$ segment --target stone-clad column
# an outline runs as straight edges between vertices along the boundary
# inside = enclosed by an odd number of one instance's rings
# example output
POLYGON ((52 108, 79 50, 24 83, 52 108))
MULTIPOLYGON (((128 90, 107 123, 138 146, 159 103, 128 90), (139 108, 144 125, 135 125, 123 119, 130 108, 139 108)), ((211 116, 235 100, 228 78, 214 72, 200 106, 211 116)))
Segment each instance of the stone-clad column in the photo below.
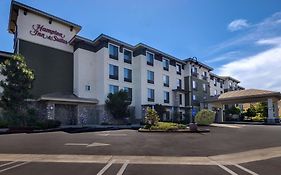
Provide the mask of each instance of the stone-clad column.
POLYGON ((270 98, 267 100, 268 104, 267 102, 268 108, 268 116, 267 123, 270 123, 271 124, 275 123, 275 119, 273 113, 273 102, 272 98, 270 98))

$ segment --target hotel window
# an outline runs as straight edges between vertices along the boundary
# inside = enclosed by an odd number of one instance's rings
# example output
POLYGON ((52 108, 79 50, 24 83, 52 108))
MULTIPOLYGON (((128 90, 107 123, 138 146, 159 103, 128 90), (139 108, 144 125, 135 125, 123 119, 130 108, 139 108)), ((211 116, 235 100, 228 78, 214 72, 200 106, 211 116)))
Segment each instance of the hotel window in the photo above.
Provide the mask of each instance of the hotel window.
POLYGON ((218 85, 217 84, 217 81, 215 77, 213 80, 214 86, 218 85))
POLYGON ((182 89, 182 80, 181 79, 177 79, 177 89, 182 89))
POLYGON ((109 44, 109 56, 110 58, 118 60, 118 47, 111 44, 109 44))
POLYGON ((194 66, 192 66, 192 73, 196 74, 197 72, 197 68, 194 66))
POLYGON ((154 54, 150 53, 151 52, 146 52, 147 65, 153 66, 154 62, 154 54))
POLYGON ((203 91, 206 92, 207 92, 206 84, 202 84, 203 86, 203 91))
POLYGON ((132 88, 126 87, 124 87, 124 91, 127 92, 128 96, 128 100, 131 101, 132 101, 132 88))
POLYGON ((154 72, 148 70, 147 73, 147 82, 153 84, 154 84, 154 72))
POLYGON ((149 103, 150 102, 154 102, 154 89, 151 89, 149 87, 147 92, 149 93, 147 95, 149 103))
POLYGON ((179 104, 182 105, 182 94, 179 94, 179 104))
POLYGON ((86 91, 90 91, 91 90, 91 86, 90 85, 86 85, 85 88, 86 91))
POLYGON ((169 92, 165 91, 164 92, 164 103, 169 103, 169 92))
POLYGON ((197 100, 196 99, 196 95, 193 95, 192 98, 193 101, 197 100))
POLYGON ((132 52, 128 50, 124 49, 124 62, 131 64, 132 62, 132 52))
POLYGON ((202 75, 202 78, 205 80, 207 80, 208 76, 207 78, 207 72, 205 70, 202 75))
POLYGON ((196 83, 193 79, 192 83, 192 87, 193 89, 197 89, 196 83))
POLYGON ((124 69, 124 81, 128 82, 132 82, 132 70, 125 68, 124 69))
POLYGON ((163 75, 163 84, 165 87, 169 87, 169 76, 165 75, 163 75))
POLYGON ((117 66, 110 64, 109 65, 109 78, 112 79, 118 80, 118 66, 117 66))
POLYGON ((181 65, 180 64, 176 64, 176 70, 177 74, 181 75, 181 65))
POLYGON ((109 85, 109 93, 112 93, 113 94, 118 92, 119 91, 119 87, 114 85, 109 85))
POLYGON ((217 90, 214 90, 214 94, 216 97, 217 93, 217 90))
POLYGON ((163 70, 169 71, 169 60, 167 59, 163 59, 163 70))

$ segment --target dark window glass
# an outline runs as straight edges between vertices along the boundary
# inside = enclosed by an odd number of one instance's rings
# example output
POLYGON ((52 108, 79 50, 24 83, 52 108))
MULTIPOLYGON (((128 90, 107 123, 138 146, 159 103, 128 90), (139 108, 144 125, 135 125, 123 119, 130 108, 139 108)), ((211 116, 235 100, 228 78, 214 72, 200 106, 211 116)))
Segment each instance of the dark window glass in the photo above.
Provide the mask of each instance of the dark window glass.
POLYGON ((147 92, 148 92, 147 96, 148 94, 148 101, 150 102, 154 102, 154 89, 149 89, 149 87, 147 92))
POLYGON ((110 64, 109 65, 109 78, 112 79, 118 80, 118 66, 117 66, 110 64))
POLYGON ((163 84, 165 87, 169 87, 169 76, 165 75, 163 75, 163 84))
POLYGON ((151 53, 147 52, 146 55, 147 60, 147 64, 153 66, 154 60, 154 55, 151 53))
POLYGON ((132 82, 132 70, 125 68, 124 69, 124 81, 128 82, 132 82))
POLYGON ((164 92, 164 103, 169 103, 169 92, 165 91, 164 92))
POLYGON ((124 50, 124 62, 131 64, 132 62, 132 52, 125 49, 124 50))
POLYGON ((153 84, 154 84, 154 72, 150 71, 147 71, 147 82, 153 84))
POLYGON ((124 91, 128 93, 128 97, 129 101, 132 101, 132 88, 124 87, 124 91))
POLYGON ((181 75, 181 65, 177 64, 176 63, 176 68, 177 74, 181 75))
POLYGON ((118 60, 118 47, 117 47, 113 45, 109 44, 109 56, 110 58, 118 60))
POLYGON ((114 85, 109 85, 109 93, 112 93, 113 94, 118 92, 119 91, 119 87, 114 85))
POLYGON ((182 94, 179 94, 179 104, 182 105, 182 94))
POLYGON ((163 69, 167 71, 169 70, 169 60, 165 59, 163 59, 163 69))
POLYGON ((181 79, 177 79, 177 89, 182 89, 182 80, 181 79))

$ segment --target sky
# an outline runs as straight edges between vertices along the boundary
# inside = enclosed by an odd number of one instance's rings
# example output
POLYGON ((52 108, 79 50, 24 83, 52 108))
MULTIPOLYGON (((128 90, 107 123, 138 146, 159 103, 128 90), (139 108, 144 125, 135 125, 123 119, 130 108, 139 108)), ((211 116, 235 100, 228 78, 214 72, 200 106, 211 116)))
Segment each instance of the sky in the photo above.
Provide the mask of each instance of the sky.
MULTIPOLYGON (((89 39, 94 39, 102 33, 133 45, 141 42, 169 54, 181 59, 185 59, 191 57, 197 57, 202 62, 213 67, 216 74, 227 76, 232 76, 237 79, 241 80, 241 85, 247 88, 267 89, 267 90, 281 91, 281 0, 237 0, 233 1, 225 0, 112 0, 29 0, 18 0, 21 2, 33 7, 75 23, 81 25, 82 29, 78 34, 89 39)), ((10 0, 0 0, 0 50, 9 51, 13 51, 13 36, 7 32, 7 28, 9 15, 10 0)))

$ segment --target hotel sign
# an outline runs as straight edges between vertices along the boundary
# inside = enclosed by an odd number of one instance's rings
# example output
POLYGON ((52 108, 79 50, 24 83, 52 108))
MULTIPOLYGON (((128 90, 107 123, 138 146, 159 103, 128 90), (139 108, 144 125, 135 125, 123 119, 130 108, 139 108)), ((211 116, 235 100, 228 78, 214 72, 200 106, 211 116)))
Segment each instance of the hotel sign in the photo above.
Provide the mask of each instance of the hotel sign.
POLYGON ((65 44, 69 43, 65 40, 65 36, 64 34, 57 31, 58 30, 53 30, 48 28, 43 25, 39 24, 35 24, 33 25, 32 26, 32 30, 31 28, 30 33, 31 35, 40 37, 44 39, 47 39, 51 41, 59 42, 65 44))

